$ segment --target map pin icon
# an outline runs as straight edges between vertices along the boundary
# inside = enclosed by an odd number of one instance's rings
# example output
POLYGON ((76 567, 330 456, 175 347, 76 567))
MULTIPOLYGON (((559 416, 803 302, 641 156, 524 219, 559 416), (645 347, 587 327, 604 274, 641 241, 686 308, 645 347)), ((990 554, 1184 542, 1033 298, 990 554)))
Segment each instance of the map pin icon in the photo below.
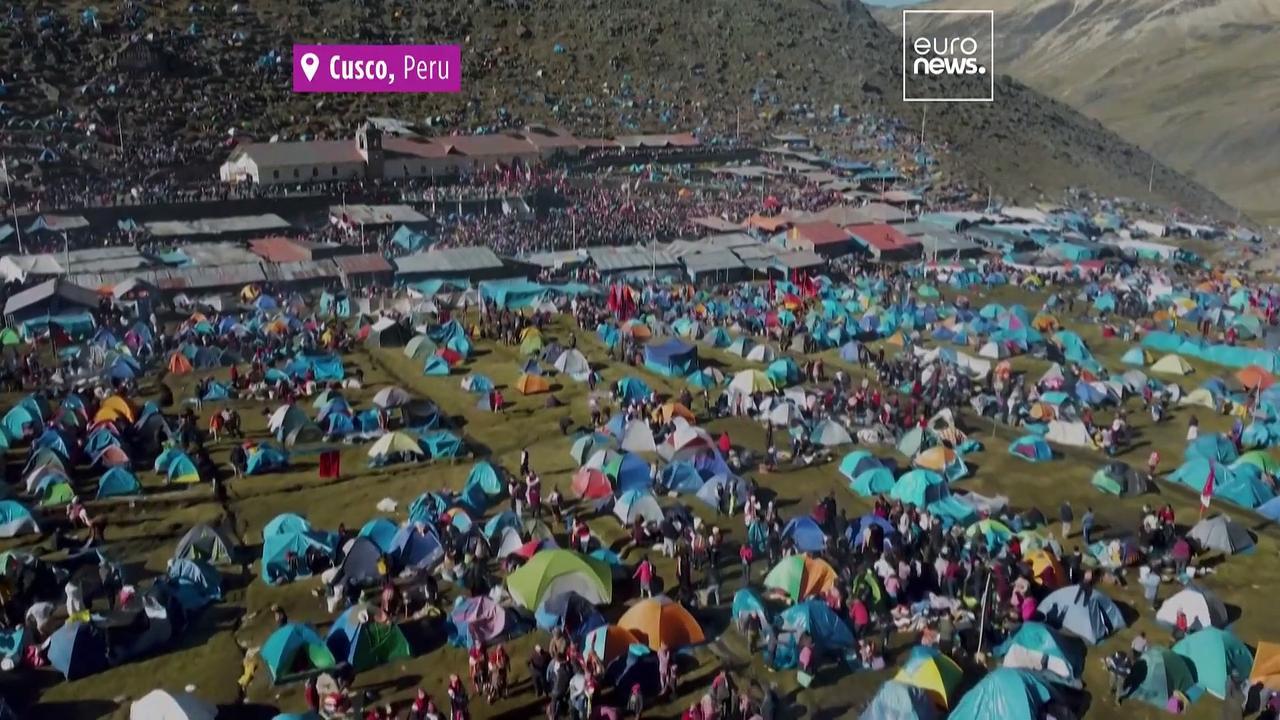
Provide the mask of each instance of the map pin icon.
POLYGON ((319 65, 319 57, 314 53, 306 53, 301 57, 300 62, 303 72, 309 82, 313 79, 319 65))

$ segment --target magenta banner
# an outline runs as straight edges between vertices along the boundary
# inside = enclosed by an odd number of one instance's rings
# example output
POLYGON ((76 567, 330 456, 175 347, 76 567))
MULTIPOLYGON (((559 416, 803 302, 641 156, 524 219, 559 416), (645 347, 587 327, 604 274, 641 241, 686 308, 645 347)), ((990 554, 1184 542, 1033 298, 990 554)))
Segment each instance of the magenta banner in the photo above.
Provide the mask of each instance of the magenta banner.
POLYGON ((293 92, 338 93, 452 93, 461 91, 461 47, 456 45, 302 45, 293 45, 293 92))

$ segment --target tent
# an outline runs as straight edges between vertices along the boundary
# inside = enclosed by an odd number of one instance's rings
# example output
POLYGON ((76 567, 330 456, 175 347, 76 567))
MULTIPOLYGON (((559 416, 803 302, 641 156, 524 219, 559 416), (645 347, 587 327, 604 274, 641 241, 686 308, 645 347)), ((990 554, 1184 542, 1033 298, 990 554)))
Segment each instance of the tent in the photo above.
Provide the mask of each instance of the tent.
POLYGON ((705 642, 706 638, 701 627, 689 612, 681 605, 664 596, 643 599, 631 606, 617 622, 618 626, 631 632, 639 642, 656 651, 663 646, 674 650, 705 642))
POLYGON ((535 609, 551 598, 569 592, 574 592, 594 604, 608 604, 612 598, 612 572, 606 563, 567 550, 551 549, 536 553, 531 560, 507 576, 506 586, 514 601, 520 606, 530 610, 535 609))
POLYGON ((471 648, 476 640, 487 643, 499 640, 513 631, 517 623, 512 612, 498 604, 488 597, 483 595, 466 598, 460 597, 455 600, 453 609, 446 620, 449 630, 449 642, 455 646, 471 648))
POLYGON ((813 429, 810 435, 810 440, 816 445, 828 447, 851 444, 853 441, 847 430, 842 425, 829 418, 819 422, 813 429))
POLYGON ((619 447, 626 452, 656 452, 657 448, 652 431, 648 423, 643 420, 634 420, 627 423, 619 440, 619 447))
POLYGON ((1083 650, 1046 625, 1036 622, 1024 622, 1014 634, 993 650, 993 654, 1002 658, 1003 667, 1018 668, 1034 671, 1045 671, 1069 683, 1079 678, 1084 668, 1084 655, 1083 650))
POLYGON ((939 720, 940 714, 926 693, 919 688, 893 679, 882 684, 861 715, 859 720, 939 720))
POLYGON ((200 560, 214 564, 231 564, 235 558, 235 546, 223 533, 203 523, 195 526, 180 539, 174 553, 174 559, 189 559, 200 560))
MULTIPOLYGON (((264 581, 274 584, 295 580, 295 569, 290 566, 288 559, 290 554, 300 559, 305 558, 308 551, 312 549, 331 556, 334 550, 329 537, 323 534, 310 531, 295 531, 278 532, 273 534, 265 534, 262 550, 261 575, 264 581)), ((307 565, 304 561, 296 570, 302 575, 310 574, 307 565)))
POLYGON ((268 443, 259 443, 250 449, 247 456, 245 472, 246 475, 256 475, 288 469, 288 460, 284 452, 268 443))
POLYGON ((607 666, 615 660, 627 655, 632 645, 640 644, 632 632, 616 625, 602 625, 592 630, 585 635, 582 651, 584 656, 593 654, 607 666))
POLYGON ((954 661, 935 647, 925 646, 913 647, 907 658, 893 679, 898 682, 923 690, 936 706, 944 709, 952 706, 955 699, 954 695, 963 677, 963 671, 954 661))
POLYGON ((516 389, 522 394, 527 395, 543 393, 550 391, 550 382, 545 378, 539 375, 530 374, 526 372, 521 375, 515 384, 516 389))
POLYGON ((1053 459, 1053 452, 1049 445, 1043 438, 1033 435, 1027 435, 1013 442, 1009 447, 1010 454, 1020 459, 1032 462, 1041 462, 1053 459))
POLYGON ((1280 689, 1280 644, 1264 641, 1258 643, 1253 665, 1249 678, 1250 683, 1261 683, 1262 687, 1272 690, 1280 689))
POLYGON ((382 553, 390 554, 393 542, 400 528, 392 521, 383 517, 376 517, 363 524, 356 536, 367 538, 373 542, 382 553))
POLYGON ((423 370, 423 374, 427 376, 448 376, 451 370, 450 365, 447 360, 438 355, 432 355, 426 361, 423 370))
POLYGON ((822 600, 812 598, 796 604, 782 612, 779 618, 779 624, 784 632, 804 633, 811 637, 819 650, 826 651, 852 651, 858 646, 853 633, 844 620, 822 600))
POLYGON ((1254 660, 1247 646, 1228 630, 1210 627, 1199 630, 1188 635, 1174 645, 1173 652, 1187 659, 1193 668, 1197 684, 1216 697, 1224 698, 1233 672, 1240 678, 1250 677, 1254 660))
POLYGON ((1221 433, 1207 433, 1188 443, 1184 451, 1184 460, 1199 458, 1211 461, 1230 464, 1237 460, 1239 456, 1234 442, 1221 433))
POLYGON ((865 471, 853 479, 849 486, 852 491, 863 497, 871 497, 890 492, 894 486, 895 480, 892 472, 884 467, 876 467, 865 471))
POLYGON ((1051 701, 1052 695, 1049 685, 1032 672, 1008 668, 998 668, 990 673, 964 695, 949 716, 949 720, 1031 720, 1042 717, 1044 706, 1051 701))
POLYGON ((1217 551, 1229 555, 1250 551, 1254 546, 1254 541, 1248 530, 1225 515, 1216 515, 1198 522, 1189 531, 1188 538, 1195 541, 1203 551, 1217 551))
POLYGON ((384 579, 380 562, 384 556, 383 550, 369 537, 359 536, 346 545, 340 568, 340 576, 344 582, 360 587, 378 584, 384 579))
POLYGON ((136 477, 129 470, 122 466, 117 466, 109 469, 99 480, 97 495, 98 499, 139 494, 141 490, 141 486, 136 477))
POLYGON ((398 568, 408 569, 430 570, 443 560, 444 552, 437 534, 428 528, 431 526, 412 524, 401 527, 393 539, 388 554, 394 561, 398 568))
POLYGON ((196 610, 222 598, 221 581, 220 574, 210 565, 200 560, 179 559, 170 561, 167 571, 168 584, 184 611, 196 610))
POLYGON ((407 433, 400 431, 395 431, 386 434, 379 438, 366 452, 372 463, 381 464, 395 461, 400 458, 415 459, 422 459, 427 455, 417 440, 407 433))
POLYGON ((614 503, 614 514, 625 526, 629 527, 634 524, 636 518, 641 518, 646 522, 661 522, 663 517, 662 510, 654 496, 647 491, 631 490, 622 493, 614 503))
POLYGON ((1113 601, 1096 589, 1084 591, 1077 584, 1056 590, 1044 598, 1038 606, 1038 611, 1043 614, 1047 625, 1071 633, 1092 646, 1126 626, 1122 613, 1113 601))
POLYGON ((333 657, 350 665, 358 672, 397 660, 412 658, 411 649, 403 633, 396 624, 372 622, 369 607, 354 604, 341 614, 330 629, 325 641, 333 657))
POLYGON ((130 720, 214 720, 218 713, 217 707, 185 692, 173 693, 157 688, 131 704, 129 714, 130 720))
POLYGON ((1151 363, 1151 355, 1139 346, 1133 346, 1122 355, 1121 362, 1125 364, 1140 367, 1151 363))
POLYGON ((261 646, 260 657, 275 684, 317 671, 328 669, 336 665, 335 658, 323 640, 310 626, 294 623, 290 623, 275 630, 261 646))
POLYGON ((1186 695, 1195 685, 1194 672, 1186 659, 1166 648, 1158 647, 1149 647, 1135 663, 1128 680, 1128 698, 1139 700, 1163 709, 1167 708, 1169 699, 1176 694, 1186 695))
POLYGON ((782 559, 767 575, 763 585, 768 589, 780 592, 797 602, 809 597, 823 595, 830 591, 836 583, 837 576, 833 568, 823 559, 801 554, 797 554, 782 559))
POLYGON ((1171 375, 1184 376, 1191 373, 1193 369, 1187 361, 1178 355, 1174 354, 1167 354, 1151 365, 1150 369, 1154 372, 1171 375))
POLYGON ((1229 619, 1226 606, 1215 594, 1203 587, 1192 583, 1162 602, 1156 614, 1156 621, 1172 627, 1176 626, 1178 614, 1183 613, 1191 631, 1212 627, 1222 628, 1227 626, 1229 619))
POLYGON ((583 467, 574 474, 571 483, 571 491, 579 498, 594 500, 605 498, 613 495, 613 489, 607 476, 599 470, 583 467))
POLYGON ((1100 491, 1108 494, 1125 497, 1143 494, 1149 490, 1148 479, 1136 471, 1128 465, 1120 461, 1114 461, 1105 465, 1093 474, 1091 484, 1100 491))
POLYGON ((884 467, 883 463, 869 451, 860 449, 850 452, 843 457, 839 465, 839 472, 847 479, 852 481, 858 476, 871 469, 884 467))
POLYGON ((675 338, 671 338, 660 344, 646 346, 644 355, 645 367, 654 372, 670 378, 685 376, 696 369, 697 359, 697 353, 696 348, 675 338))
POLYGON ((569 375, 575 379, 580 378, 585 380, 587 375, 591 370, 589 362, 583 353, 576 349, 570 349, 560 354, 554 361, 553 365, 557 372, 569 375))
POLYGON ((824 551, 826 547, 826 535, 816 521, 811 516, 798 516, 789 521, 782 531, 782 539, 791 541, 797 550, 807 553, 811 552, 816 553, 824 551))
POLYGON ((62 673, 67 680, 75 680, 95 674, 108 668, 107 647, 105 637, 97 628, 90 624, 79 622, 68 622, 52 634, 48 642, 47 655, 50 665, 62 673))
POLYGON ((913 459, 913 466, 942 474, 947 480, 952 481, 962 478, 968 473, 968 469, 963 460, 955 450, 940 445, 922 451, 913 459))
POLYGON ((31 512, 20 503, 14 500, 2 500, 0 504, 0 538, 11 538, 30 533, 39 533, 39 527, 31 512))

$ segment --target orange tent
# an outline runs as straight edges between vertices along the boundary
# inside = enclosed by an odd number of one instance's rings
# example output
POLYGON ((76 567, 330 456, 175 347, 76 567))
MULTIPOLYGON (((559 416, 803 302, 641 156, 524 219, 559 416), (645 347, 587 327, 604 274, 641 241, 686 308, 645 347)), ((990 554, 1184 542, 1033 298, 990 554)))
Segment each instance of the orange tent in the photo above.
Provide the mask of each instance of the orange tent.
POLYGON ((648 326, 641 322, 635 320, 631 320, 623 324, 622 331, 630 335, 637 340, 649 340, 652 336, 652 331, 648 326))
POLYGON ((550 391, 550 384, 546 379, 541 376, 525 373, 517 380, 516 389, 524 395, 543 393, 550 391))
POLYGON ((112 395, 103 401, 94 417, 94 422, 104 421, 108 422, 122 418, 131 423, 136 422, 136 412, 129 402, 120 395, 112 395))
POLYGON ((1263 368, 1257 365, 1249 365, 1236 372, 1236 377, 1246 389, 1264 389, 1269 387, 1275 383, 1275 377, 1263 368))
POLYGON ((1062 567, 1053 553, 1046 550, 1040 549, 1028 553, 1024 556, 1024 560, 1029 563, 1036 583, 1054 589, 1061 587, 1066 577, 1062 567))
POLYGON ((588 633, 584 641, 584 653, 593 653, 607 666, 616 659, 625 656, 628 652, 631 645, 636 643, 636 639, 632 632, 616 625, 604 625, 588 633))
POLYGON ((168 369, 171 374, 185 374, 193 371, 193 367, 191 363, 181 352, 175 351, 170 357, 168 363, 168 369))
POLYGON ((1263 687, 1273 690, 1280 690, 1280 644, 1264 641, 1260 641, 1257 646, 1252 669, 1249 678, 1250 683, 1261 683, 1263 687))
POLYGON ((673 418, 678 417, 683 418, 692 424, 696 424, 696 419, 693 413, 684 404, 677 402, 667 402, 659 408, 660 415, 663 422, 671 422, 673 418))
POLYGON ((656 651, 665 645, 669 650, 705 642, 705 636, 701 627, 685 608, 665 597, 644 599, 631 607, 618 621, 618 626, 631 632, 639 642, 656 651))

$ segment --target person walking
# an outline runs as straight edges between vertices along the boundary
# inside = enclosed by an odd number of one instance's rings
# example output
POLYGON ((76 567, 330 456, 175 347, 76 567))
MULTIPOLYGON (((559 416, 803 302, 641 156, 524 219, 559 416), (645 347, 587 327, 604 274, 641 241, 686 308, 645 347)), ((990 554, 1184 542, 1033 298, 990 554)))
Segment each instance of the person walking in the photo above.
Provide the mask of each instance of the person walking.
POLYGON ((1090 540, 1095 524, 1095 516, 1092 508, 1088 507, 1081 521, 1081 528, 1083 543, 1087 548, 1090 544, 1090 540))
POLYGON ((1059 520, 1061 524, 1061 535, 1064 542, 1070 535, 1071 529, 1071 525, 1074 519, 1073 511, 1069 501, 1063 501, 1059 508, 1059 520))

